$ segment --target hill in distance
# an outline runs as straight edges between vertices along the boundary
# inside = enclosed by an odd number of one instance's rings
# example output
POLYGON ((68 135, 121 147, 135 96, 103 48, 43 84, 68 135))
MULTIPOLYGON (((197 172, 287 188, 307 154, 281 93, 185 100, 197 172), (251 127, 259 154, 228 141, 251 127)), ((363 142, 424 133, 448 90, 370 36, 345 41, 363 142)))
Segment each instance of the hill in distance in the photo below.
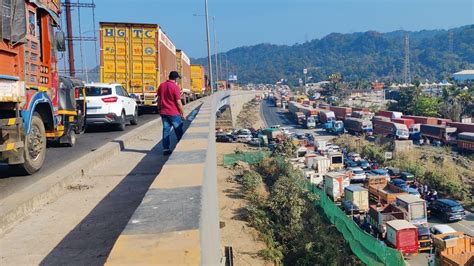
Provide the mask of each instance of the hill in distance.
MULTIPOLYGON (((412 78, 434 81, 449 78, 451 74, 460 70, 474 67, 474 25, 467 25, 462 27, 445 30, 425 30, 414 32, 396 31, 385 33, 370 31, 346 34, 332 33, 320 39, 316 39, 302 44, 284 45, 261 44, 236 48, 225 53, 234 71, 238 75, 240 83, 274 83, 282 79, 288 79, 290 84, 297 84, 299 78, 304 78, 303 69, 308 68, 308 76, 312 76, 312 81, 326 80, 329 75, 335 73, 341 73, 344 80, 376 80, 390 82, 402 82, 402 77, 404 61, 404 37, 406 32, 410 38, 410 57, 412 78)), ((195 64, 207 65, 207 58, 192 59, 195 64)))

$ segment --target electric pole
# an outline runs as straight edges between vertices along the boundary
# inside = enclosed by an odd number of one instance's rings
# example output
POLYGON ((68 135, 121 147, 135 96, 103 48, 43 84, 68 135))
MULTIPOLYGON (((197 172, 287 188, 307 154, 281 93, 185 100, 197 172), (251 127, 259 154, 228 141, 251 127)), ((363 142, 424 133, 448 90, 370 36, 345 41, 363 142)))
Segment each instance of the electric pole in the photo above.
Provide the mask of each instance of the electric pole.
POLYGON ((211 54, 210 35, 209 28, 208 6, 208 0, 205 0, 205 19, 206 29, 207 41, 208 59, 208 63, 209 79, 211 86, 211 91, 214 92, 213 85, 214 87, 213 73, 212 69, 211 54))

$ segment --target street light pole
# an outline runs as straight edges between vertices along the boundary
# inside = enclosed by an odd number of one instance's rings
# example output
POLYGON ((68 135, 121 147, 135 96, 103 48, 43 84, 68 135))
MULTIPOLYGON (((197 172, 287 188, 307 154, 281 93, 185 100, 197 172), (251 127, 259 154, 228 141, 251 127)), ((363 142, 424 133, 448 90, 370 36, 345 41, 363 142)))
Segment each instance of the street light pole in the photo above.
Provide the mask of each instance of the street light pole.
POLYGON ((207 44, 208 56, 209 78, 211 86, 211 92, 213 92, 213 82, 214 84, 212 67, 211 56, 210 35, 209 30, 209 26, 208 7, 208 0, 205 0, 205 16, 206 28, 207 44))
POLYGON ((218 53, 217 42, 216 31, 216 27, 215 18, 216 17, 212 16, 213 26, 214 43, 215 55, 215 64, 216 64, 215 68, 216 72, 215 71, 216 77, 216 87, 218 86, 217 83, 219 80, 219 70, 218 53))

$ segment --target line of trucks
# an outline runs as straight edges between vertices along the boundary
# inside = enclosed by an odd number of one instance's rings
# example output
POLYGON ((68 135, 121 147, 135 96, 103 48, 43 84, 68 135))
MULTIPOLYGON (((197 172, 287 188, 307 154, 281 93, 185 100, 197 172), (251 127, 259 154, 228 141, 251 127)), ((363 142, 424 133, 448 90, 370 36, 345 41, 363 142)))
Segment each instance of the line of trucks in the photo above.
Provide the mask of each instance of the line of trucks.
MULTIPOLYGON (((60 27, 61 17, 61 2, 57 0, 20 0, 16 1, 2 1, 0 31, 0 162, 4 162, 28 174, 34 173, 42 167, 45 157, 47 142, 51 141, 68 146, 75 145, 75 134, 82 132, 86 110, 86 100, 78 100, 85 97, 83 81, 70 77, 60 77, 58 69, 58 52, 66 52, 66 38, 60 27)), ((104 22, 100 24, 100 81, 104 83, 121 83, 136 100, 140 107, 156 107, 156 90, 159 84, 167 79, 168 72, 176 69, 183 78, 178 81, 182 91, 183 104, 210 93, 209 86, 203 66, 190 64, 190 60, 182 50, 178 50, 159 25, 154 24, 112 23, 104 22)))
POLYGON ((359 135, 377 135, 400 140, 406 140, 410 139, 419 144, 428 143, 438 143, 442 145, 456 145, 459 151, 466 152, 474 152, 474 123, 468 123, 454 122, 448 119, 429 117, 406 115, 400 112, 388 111, 379 111, 375 114, 370 112, 367 108, 358 108, 331 106, 326 104, 320 104, 316 107, 316 103, 308 101, 288 101, 288 111, 294 119, 297 124, 308 129, 314 128, 319 124, 328 132, 334 134, 342 134, 346 132, 359 135))
MULTIPOLYGON (((474 238, 461 232, 443 235, 433 235, 428 228, 428 215, 427 202, 417 196, 410 194, 389 182, 389 176, 368 176, 362 186, 351 184, 351 172, 343 170, 343 165, 338 159, 334 160, 332 154, 319 154, 314 152, 305 154, 303 158, 296 158, 291 161, 294 166, 302 171, 304 176, 312 183, 322 188, 326 195, 339 205, 349 201, 352 206, 357 206, 356 210, 346 214, 353 216, 365 215, 365 223, 359 223, 362 229, 372 233, 379 239, 384 240, 387 245, 400 251, 405 255, 434 251, 439 262, 443 265, 468 265, 469 260, 474 254, 474 238)), ((341 153, 334 153, 338 157, 341 153)))

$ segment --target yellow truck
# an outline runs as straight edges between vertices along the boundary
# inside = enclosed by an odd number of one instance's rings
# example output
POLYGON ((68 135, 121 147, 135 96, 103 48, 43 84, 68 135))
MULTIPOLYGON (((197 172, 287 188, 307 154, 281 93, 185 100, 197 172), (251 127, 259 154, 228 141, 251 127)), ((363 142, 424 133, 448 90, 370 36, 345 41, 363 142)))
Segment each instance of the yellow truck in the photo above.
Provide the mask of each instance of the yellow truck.
POLYGON ((192 101, 196 98, 194 94, 191 89, 191 66, 189 57, 181 50, 179 48, 176 52, 177 66, 177 70, 181 77, 182 78, 178 80, 178 84, 181 89, 182 95, 181 93, 182 103, 185 104, 192 101))
POLYGON ((199 98, 204 96, 206 92, 206 83, 205 70, 203 66, 201 65, 191 65, 191 82, 192 84, 191 89, 194 94, 199 98))
POLYGON ((100 22, 100 81, 104 83, 118 83, 122 84, 129 94, 135 98, 140 107, 149 106, 156 106, 156 92, 160 83, 167 80, 169 72, 177 70, 176 47, 161 28, 158 24, 128 23, 100 22))

